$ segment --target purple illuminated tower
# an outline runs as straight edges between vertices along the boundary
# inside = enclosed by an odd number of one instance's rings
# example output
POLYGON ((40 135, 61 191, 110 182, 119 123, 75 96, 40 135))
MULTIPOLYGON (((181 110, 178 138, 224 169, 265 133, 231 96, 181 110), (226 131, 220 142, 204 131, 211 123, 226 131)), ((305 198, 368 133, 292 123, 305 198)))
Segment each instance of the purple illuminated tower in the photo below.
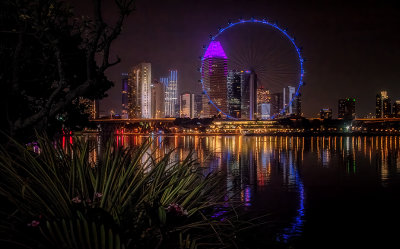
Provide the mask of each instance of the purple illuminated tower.
POLYGON ((206 51, 202 61, 202 71, 203 85, 204 89, 207 93, 212 101, 218 107, 216 108, 211 104, 206 96, 204 96, 203 105, 203 116, 208 117, 216 115, 221 114, 220 112, 228 113, 227 96, 227 63, 228 59, 219 41, 212 41, 206 51))

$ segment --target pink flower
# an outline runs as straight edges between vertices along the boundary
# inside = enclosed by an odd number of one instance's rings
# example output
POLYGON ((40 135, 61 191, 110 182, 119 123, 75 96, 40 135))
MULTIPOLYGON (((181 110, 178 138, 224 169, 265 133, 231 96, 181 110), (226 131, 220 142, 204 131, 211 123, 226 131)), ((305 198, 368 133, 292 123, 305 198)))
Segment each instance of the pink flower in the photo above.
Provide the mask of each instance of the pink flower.
POLYGON ((95 193, 95 198, 100 198, 104 195, 102 193, 96 192, 95 193))
POLYGON ((174 203, 171 203, 166 209, 168 213, 169 213, 179 216, 187 216, 188 214, 188 212, 182 207, 178 204, 174 203))
POLYGON ((32 227, 36 227, 41 223, 39 221, 35 220, 31 221, 33 222, 27 224, 27 225, 32 227))
POLYGON ((73 198, 72 201, 72 202, 77 203, 81 203, 82 201, 79 196, 77 196, 73 198))

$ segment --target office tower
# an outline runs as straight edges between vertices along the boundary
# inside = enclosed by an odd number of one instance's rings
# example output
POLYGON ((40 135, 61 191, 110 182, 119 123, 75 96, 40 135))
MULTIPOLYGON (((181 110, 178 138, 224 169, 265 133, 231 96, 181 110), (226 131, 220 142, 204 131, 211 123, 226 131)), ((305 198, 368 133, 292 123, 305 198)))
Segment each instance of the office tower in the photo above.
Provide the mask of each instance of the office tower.
POLYGON ((269 119, 271 116, 271 94, 269 90, 268 89, 264 89, 261 85, 261 87, 257 88, 257 117, 261 118, 262 119, 269 119))
POLYGON ((383 106, 382 108, 383 110, 383 116, 384 118, 388 118, 391 117, 392 112, 391 108, 392 108, 391 104, 391 100, 388 96, 387 98, 383 99, 383 104, 382 102, 383 106))
POLYGON ((388 96, 387 91, 382 91, 376 95, 376 118, 387 118, 391 116, 391 101, 389 97, 388 96))
POLYGON ((394 104, 393 105, 393 116, 396 118, 400 118, 400 100, 396 100, 394 104))
POLYGON ((296 91, 295 87, 289 86, 283 89, 283 102, 285 110, 285 114, 288 115, 294 114, 294 106, 296 105, 295 100, 296 91))
POLYGON ((203 104, 202 94, 196 94, 195 97, 195 116, 196 118, 200 118, 202 114, 203 104))
POLYGON ((201 70, 203 82, 203 92, 206 91, 210 98, 217 108, 216 108, 205 98, 203 98, 203 108, 204 116, 208 117, 220 114, 220 110, 221 111, 228 114, 227 91, 227 63, 228 59, 219 41, 212 41, 208 47, 202 60, 202 66, 201 70))
POLYGON ((261 105, 260 103, 258 107, 259 109, 259 117, 264 120, 266 119, 270 119, 272 115, 271 114, 271 103, 261 103, 261 105))
POLYGON ((241 118, 244 119, 254 120, 255 118, 255 114, 257 110, 257 76, 255 72, 253 71, 244 71, 243 73, 242 71, 241 86, 241 118))
POLYGON ((275 117, 280 115, 280 111, 282 110, 284 106, 283 105, 283 93, 274 93, 272 94, 271 95, 271 114, 275 116, 275 117))
POLYGON ((152 117, 155 118, 161 118, 165 117, 165 109, 164 105, 165 99, 165 88, 163 83, 159 81, 155 80, 151 86, 152 92, 152 117))
POLYGON ((338 104, 338 118, 344 119, 348 120, 355 119, 355 105, 356 101, 355 98, 348 98, 344 99, 339 99, 338 104))
POLYGON ((270 90, 266 89, 261 86, 262 87, 257 88, 257 102, 258 104, 265 103, 270 103, 271 99, 271 94, 270 90))
POLYGON ((230 70, 228 73, 227 80, 227 90, 228 110, 228 114, 232 117, 236 118, 240 118, 241 116, 241 77, 242 73, 234 70, 230 70))
POLYGON ((194 118, 195 114, 195 95, 190 93, 184 93, 180 95, 180 117, 183 118, 194 118))
POLYGON ((129 74, 127 73, 123 73, 121 74, 122 92, 122 117, 123 119, 127 119, 128 117, 128 109, 129 111, 128 104, 128 98, 129 86, 128 82, 129 78, 129 74))
POLYGON ((293 113, 295 115, 298 117, 301 117, 302 116, 301 107, 301 94, 297 95, 299 96, 295 96, 292 103, 293 113))
POLYGON ((168 77, 163 77, 159 80, 165 85, 165 117, 179 117, 178 98, 178 74, 177 70, 169 70, 169 73, 168 77))
POLYGON ((151 63, 141 63, 132 68, 129 74, 128 85, 128 114, 129 118, 151 118, 151 63))
POLYGON ((332 109, 330 108, 323 108, 325 109, 321 109, 320 112, 320 118, 323 119, 332 119, 332 109))

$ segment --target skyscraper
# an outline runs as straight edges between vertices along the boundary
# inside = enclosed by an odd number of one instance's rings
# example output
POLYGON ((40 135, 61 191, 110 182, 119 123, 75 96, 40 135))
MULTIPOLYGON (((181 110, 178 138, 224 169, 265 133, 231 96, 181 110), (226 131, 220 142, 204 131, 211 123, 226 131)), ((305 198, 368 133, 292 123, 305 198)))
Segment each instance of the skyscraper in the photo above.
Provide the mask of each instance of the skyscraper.
POLYGON ((388 118, 391 117, 392 112, 391 108, 392 108, 391 104, 391 100, 388 96, 386 99, 383 99, 383 116, 384 118, 388 118))
POLYGON ((203 107, 203 103, 202 94, 196 94, 195 97, 195 116, 196 118, 200 118, 202 114, 203 107))
POLYGON ((128 85, 128 114, 129 118, 151 118, 151 63, 141 63, 132 68, 129 74, 128 85))
POLYGON ((282 110, 284 106, 283 105, 283 93, 275 93, 271 94, 271 111, 272 115, 277 116, 281 115, 280 114, 281 109, 282 110))
POLYGON ((227 80, 227 90, 228 110, 228 114, 232 117, 236 118, 240 118, 241 116, 241 72, 236 71, 231 69, 228 73, 227 80))
POLYGON ((179 110, 178 105, 179 107, 178 98, 178 74, 177 70, 169 70, 169 76, 167 77, 163 77, 159 80, 165 85, 165 117, 179 117, 179 110))
POLYGON ((388 96, 387 91, 382 91, 376 95, 376 118, 387 118, 391 116, 391 101, 389 97, 388 96))
POLYGON ((183 118, 194 118, 195 112, 195 95, 190 93, 184 93, 180 95, 180 117, 183 118))
POLYGON ((205 90, 212 101, 219 109, 218 111, 208 100, 204 99, 203 104, 203 108, 204 116, 212 116, 220 114, 219 111, 220 110, 225 113, 228 113, 227 92, 227 63, 228 59, 219 41, 212 41, 208 47, 202 60, 202 66, 201 70, 203 81, 203 93, 205 90))
POLYGON ((155 80, 151 86, 152 94, 152 117, 155 118, 161 118, 165 117, 165 109, 164 105, 165 101, 165 89, 164 84, 159 81, 155 80))
POLYGON ((292 101, 293 114, 297 116, 297 117, 301 117, 302 116, 301 101, 301 94, 297 95, 299 96, 295 96, 293 102, 292 101))
POLYGON ((127 73, 123 73, 121 74, 122 92, 122 118, 127 119, 128 117, 128 109, 129 111, 128 104, 129 104, 128 100, 129 84, 128 85, 129 78, 129 74, 127 73))
POLYGON ((338 118, 344 119, 348 120, 355 119, 355 105, 356 101, 355 98, 348 98, 344 99, 339 99, 338 104, 338 118))
POLYGON ((261 85, 261 87, 257 88, 257 109, 258 117, 262 119, 269 119, 271 116, 272 115, 271 110, 271 94, 269 90, 268 89, 264 89, 261 85))
POLYGON ((291 86, 289 86, 283 89, 283 102, 285 110, 285 114, 288 115, 294 114, 294 108, 296 104, 295 101, 296 88, 291 86))
POLYGON ((244 119, 254 120, 256 118, 255 114, 257 110, 257 76, 255 72, 253 71, 244 71, 243 73, 242 71, 241 86, 241 118, 244 119))

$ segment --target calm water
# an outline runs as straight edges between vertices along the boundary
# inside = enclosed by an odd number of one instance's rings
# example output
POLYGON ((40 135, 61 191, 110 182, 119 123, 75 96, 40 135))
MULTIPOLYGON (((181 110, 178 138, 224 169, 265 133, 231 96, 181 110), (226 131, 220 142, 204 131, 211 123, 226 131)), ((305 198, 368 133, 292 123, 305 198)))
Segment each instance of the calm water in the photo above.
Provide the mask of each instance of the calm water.
MULTIPOLYGON (((242 203, 247 214, 254 216, 269 215, 264 219, 267 223, 253 230, 249 238, 250 248, 264 248, 271 243, 265 241, 276 240, 275 246, 283 244, 298 248, 360 248, 367 245, 376 244, 381 248, 400 248, 400 242, 396 241, 400 233, 400 137, 286 137, 264 136, 257 137, 237 136, 164 136, 156 138, 152 148, 157 150, 156 157, 176 148, 173 155, 174 159, 184 159, 192 149, 200 163, 205 166, 211 166, 211 170, 221 170, 227 174, 226 187, 232 197, 242 203), (241 193, 233 196, 237 192, 241 193)), ((133 136, 121 136, 116 138, 119 146, 135 146, 144 141, 145 137, 133 136)))

